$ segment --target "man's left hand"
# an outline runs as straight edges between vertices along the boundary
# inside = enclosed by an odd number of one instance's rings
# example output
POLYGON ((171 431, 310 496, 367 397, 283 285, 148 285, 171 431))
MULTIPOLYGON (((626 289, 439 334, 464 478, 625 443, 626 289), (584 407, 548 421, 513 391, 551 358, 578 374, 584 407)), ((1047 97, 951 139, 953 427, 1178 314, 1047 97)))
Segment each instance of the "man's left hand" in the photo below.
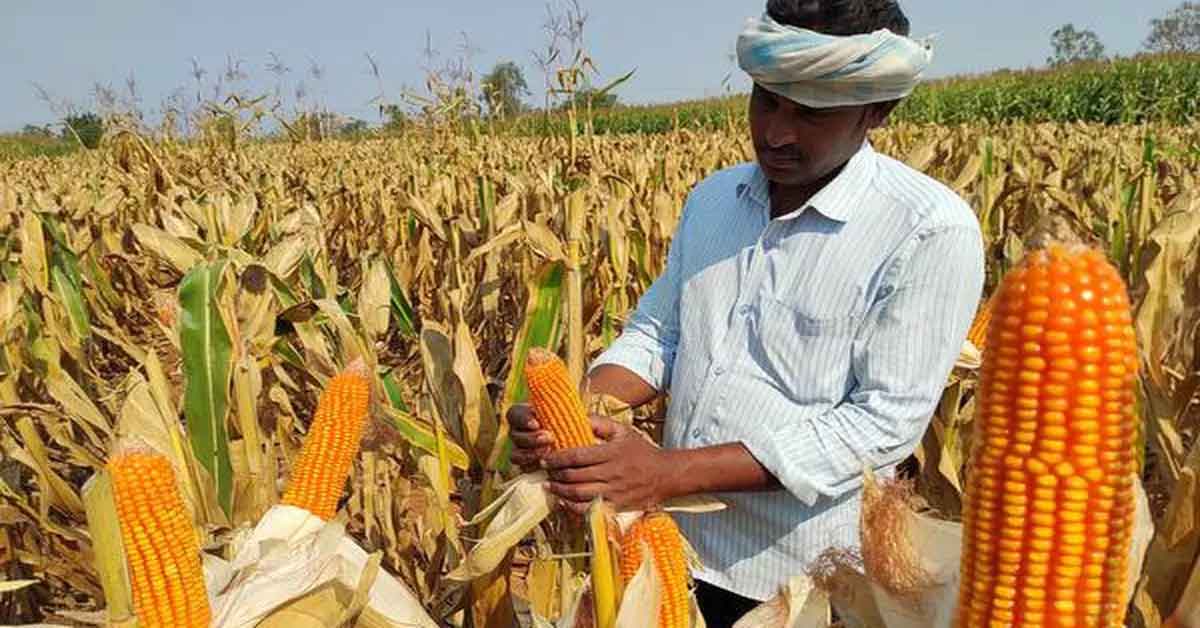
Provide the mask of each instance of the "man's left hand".
POLYGON ((644 510, 670 499, 669 488, 672 473, 668 452, 657 447, 633 427, 600 416, 591 416, 593 430, 602 442, 593 446, 553 452, 544 456, 543 463, 549 474, 548 489, 561 500, 563 507, 584 515, 594 497, 601 496, 620 510, 644 510))

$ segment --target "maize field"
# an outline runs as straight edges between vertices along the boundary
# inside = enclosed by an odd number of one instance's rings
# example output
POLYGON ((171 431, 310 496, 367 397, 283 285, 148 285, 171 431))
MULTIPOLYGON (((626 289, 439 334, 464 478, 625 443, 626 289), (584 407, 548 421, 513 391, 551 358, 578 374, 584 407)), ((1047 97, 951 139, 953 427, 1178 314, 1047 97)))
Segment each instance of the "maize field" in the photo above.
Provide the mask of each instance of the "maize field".
MULTIPOLYGON (((156 617, 197 618, 212 626, 645 626, 698 626, 686 571, 695 558, 666 515, 720 507, 705 501, 665 505, 661 512, 617 513, 600 501, 583 521, 553 510, 536 477, 510 465, 505 411, 519 401, 553 407, 565 430, 587 409, 605 409, 659 437, 664 402, 630 412, 605 399, 570 398, 589 360, 609 344, 662 267, 683 200, 700 178, 753 155, 745 125, 647 135, 508 136, 418 129, 402 137, 347 142, 161 142, 117 130, 98 148, 60 157, 0 162, 0 625, 154 626, 156 617)), ((873 135, 875 147, 945 182, 974 206, 986 235, 988 278, 979 321, 901 484, 867 481, 861 554, 837 549, 743 621, 752 626, 948 626, 957 613, 965 625, 1200 627, 1200 413, 1194 404, 1200 384, 1200 126, 1071 124, 895 124, 873 135), (1058 351, 1096 357, 1117 375, 1055 379, 1058 351), (1036 240, 1051 217, 1091 250, 1083 263, 1036 240), (1022 420, 1024 394, 1042 395, 1050 411, 1073 416, 1071 430, 1022 420), (1009 279, 1053 278, 1041 297, 1002 298, 1009 279), (1059 456, 1057 468, 1012 459, 1014 443, 1059 456), (1036 348, 1021 339, 1041 325, 1048 341, 1036 348), (1061 296, 1070 293, 1085 313, 1063 314, 1061 296), (1011 548, 1034 553, 1014 575, 1011 548), (1140 498, 1149 521, 1138 522, 1132 509, 1140 498)))

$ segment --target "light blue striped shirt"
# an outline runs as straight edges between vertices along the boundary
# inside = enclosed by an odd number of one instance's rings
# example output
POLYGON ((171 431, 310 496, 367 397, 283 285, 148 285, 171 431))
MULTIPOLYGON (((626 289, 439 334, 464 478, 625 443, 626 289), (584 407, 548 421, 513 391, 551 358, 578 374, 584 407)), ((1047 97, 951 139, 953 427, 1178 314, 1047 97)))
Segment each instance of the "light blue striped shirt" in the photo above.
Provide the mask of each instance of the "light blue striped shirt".
POLYGON ((729 506, 723 512, 675 517, 705 565, 695 577, 747 597, 766 600, 828 547, 857 548, 862 465, 867 464, 885 476, 917 448, 972 322, 984 283, 984 258, 980 226, 972 209, 949 188, 874 149, 867 141, 838 176, 801 209, 771 220, 767 181, 753 161, 719 171, 698 184, 689 196, 671 242, 665 269, 639 301, 616 342, 593 363, 623 365, 671 397, 663 435, 666 448, 692 448, 740 442, 781 482, 785 490, 715 495, 729 506))

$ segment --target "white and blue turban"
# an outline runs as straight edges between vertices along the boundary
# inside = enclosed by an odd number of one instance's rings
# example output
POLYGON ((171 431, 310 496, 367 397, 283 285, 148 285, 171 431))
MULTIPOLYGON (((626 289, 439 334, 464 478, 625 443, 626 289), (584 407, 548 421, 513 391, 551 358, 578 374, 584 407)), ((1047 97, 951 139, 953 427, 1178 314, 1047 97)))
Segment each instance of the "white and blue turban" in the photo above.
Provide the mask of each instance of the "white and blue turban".
POLYGON ((861 105, 903 98, 911 94, 932 60, 932 51, 929 41, 919 42, 884 29, 867 34, 847 36, 834 36, 778 23, 768 15, 749 20, 738 39, 737 50, 739 65, 759 86, 783 97, 814 108, 861 105))

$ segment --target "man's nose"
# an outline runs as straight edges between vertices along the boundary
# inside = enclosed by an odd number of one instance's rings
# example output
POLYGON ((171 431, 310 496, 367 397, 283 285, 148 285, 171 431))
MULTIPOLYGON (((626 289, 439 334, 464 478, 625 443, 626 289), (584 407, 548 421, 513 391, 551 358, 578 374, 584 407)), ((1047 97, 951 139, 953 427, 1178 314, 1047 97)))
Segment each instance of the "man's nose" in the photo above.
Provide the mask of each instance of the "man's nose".
POLYGON ((768 145, 773 148, 777 148, 790 145, 796 143, 797 139, 797 131, 795 125, 785 116, 778 113, 774 113, 767 119, 766 132, 765 134, 768 145))

